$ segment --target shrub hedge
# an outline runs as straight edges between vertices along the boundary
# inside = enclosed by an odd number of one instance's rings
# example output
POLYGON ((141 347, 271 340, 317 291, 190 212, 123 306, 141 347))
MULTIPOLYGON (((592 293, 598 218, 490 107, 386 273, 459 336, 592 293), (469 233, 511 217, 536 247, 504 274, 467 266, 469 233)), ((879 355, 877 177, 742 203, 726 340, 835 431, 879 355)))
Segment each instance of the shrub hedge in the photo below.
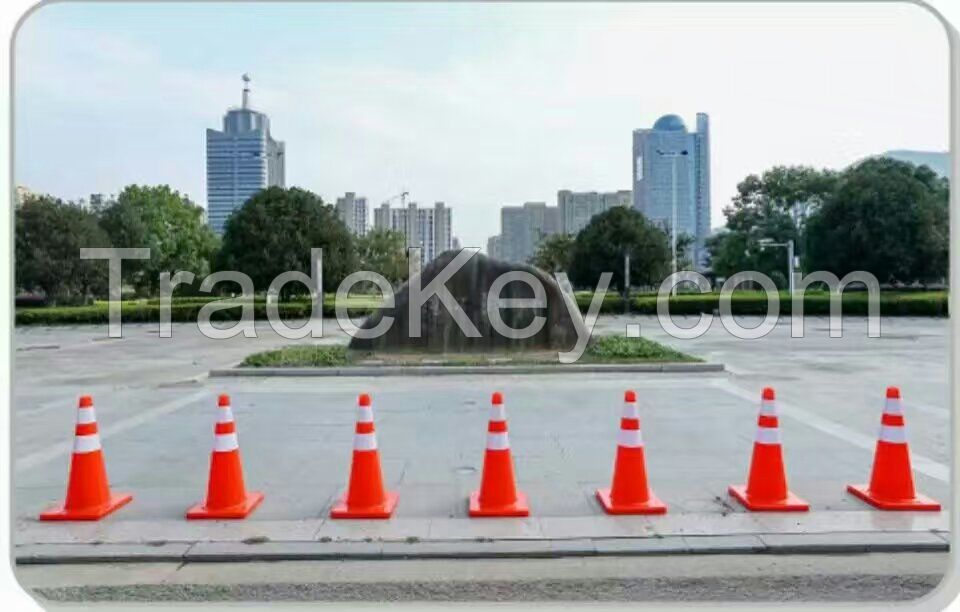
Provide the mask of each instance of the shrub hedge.
MULTIPOLYGON (((912 291, 908 292, 885 292, 881 294, 880 304, 882 316, 948 317, 948 295, 946 291, 926 292, 912 291)), ((16 325, 95 324, 108 322, 107 303, 98 303, 90 306, 22 308, 16 309, 16 325)), ((682 293, 669 299, 670 314, 687 315, 716 312, 719 308, 719 294, 682 293)), ((137 302, 122 302, 121 315, 123 322, 159 322, 159 300, 145 300, 137 302)), ((767 308, 767 298, 762 292, 738 292, 733 295, 731 306, 734 314, 749 315, 765 315, 767 308)), ((196 322, 200 309, 212 299, 183 298, 174 300, 171 309, 171 319, 175 322, 196 322)), ((842 314, 854 316, 864 316, 868 314, 867 292, 849 292, 842 295, 842 314)), ((804 313, 808 315, 829 315, 829 295, 825 292, 808 292, 804 297, 804 313)), ((281 319, 288 320, 308 318, 312 312, 309 300, 282 302, 278 308, 281 319)), ((656 295, 644 294, 631 298, 631 314, 655 315, 657 311, 656 295)), ((353 299, 347 309, 352 317, 361 317, 376 309, 376 300, 353 299)), ((604 298, 601 308, 601 314, 622 314, 624 310, 623 297, 609 293, 604 298)), ((211 318, 216 321, 237 321, 243 312, 239 305, 217 311, 211 318)), ((266 319, 266 303, 262 300, 254 300, 254 319, 261 320, 266 319)), ((335 317, 333 296, 325 296, 322 314, 326 317, 335 317)), ((576 299, 582 312, 587 312, 591 299, 591 294, 577 293, 576 299)), ((780 314, 791 314, 792 302, 783 292, 780 296, 780 314)))
MULTIPOLYGON (((882 316, 945 317, 949 315, 947 291, 935 292, 883 292, 880 297, 880 311, 882 316)), ((676 315, 692 315, 719 312, 719 293, 686 293, 669 298, 669 312, 676 315)), ((731 297, 731 311, 738 315, 765 315, 767 311, 767 298, 763 292, 738 292, 731 297)), ((868 294, 864 292, 850 292, 842 294, 842 314, 853 316, 868 316, 868 294)), ((804 295, 804 315, 821 316, 830 314, 830 295, 825 292, 809 292, 804 295)), ((655 295, 648 294, 631 298, 631 310, 632 314, 657 315, 657 299, 655 295)), ((606 294, 601 307, 601 314, 622 314, 624 310, 624 301, 621 295, 606 294)), ((792 313, 792 301, 787 293, 780 293, 779 314, 787 315, 792 313)), ((582 313, 587 311, 592 295, 578 295, 577 300, 582 313)))
MULTIPOLYGON (((94 306, 68 307, 27 308, 16 310, 16 325, 106 324, 109 320, 108 306, 99 304, 94 306)), ((159 304, 143 303, 123 303, 121 307, 121 318, 124 323, 147 323, 159 321, 160 311, 159 304)), ((310 302, 284 302, 277 307, 281 320, 291 320, 308 318, 313 312, 310 302)), ((196 322, 204 303, 176 303, 171 306, 171 322, 196 322)), ((217 311, 210 316, 213 321, 238 321, 243 313, 239 305, 217 311)), ((373 308, 368 306, 360 306, 347 308, 350 317, 359 317, 371 313, 373 308)), ((254 303, 253 310, 255 320, 265 320, 267 316, 265 302, 254 303)), ((336 314, 332 305, 325 302, 323 308, 323 317, 332 317, 336 314)))

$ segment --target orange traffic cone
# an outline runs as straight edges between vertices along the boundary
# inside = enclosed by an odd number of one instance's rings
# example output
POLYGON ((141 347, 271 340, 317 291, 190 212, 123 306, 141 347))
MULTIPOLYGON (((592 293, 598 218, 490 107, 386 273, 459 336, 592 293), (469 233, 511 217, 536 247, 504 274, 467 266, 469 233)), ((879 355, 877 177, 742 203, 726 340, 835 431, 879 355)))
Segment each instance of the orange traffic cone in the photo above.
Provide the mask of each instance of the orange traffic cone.
POLYGON ((391 516, 398 502, 398 493, 385 491, 380 462, 370 396, 362 393, 358 400, 358 413, 355 431, 353 456, 348 489, 334 506, 330 514, 331 518, 385 519, 391 516))
POLYGON ((131 501, 133 495, 125 494, 112 494, 109 487, 92 399, 85 395, 79 399, 74 445, 69 471, 67 488, 64 502, 41 513, 38 518, 45 521, 70 520, 97 520, 112 512, 131 501))
POLYGON ((774 390, 768 387, 763 389, 758 425, 747 485, 729 486, 729 493, 750 511, 808 511, 810 506, 806 502, 793 494, 788 490, 781 445, 776 407, 774 390))
POLYGON ((512 459, 509 444, 507 423, 502 394, 497 392, 492 395, 492 403, 488 427, 487 442, 480 489, 469 496, 469 517, 520 517, 529 515, 529 509, 525 495, 517 490, 512 459))
POLYGON ((640 422, 635 391, 627 390, 625 394, 612 483, 611 488, 598 489, 595 495, 608 514, 665 514, 668 507, 657 498, 649 488, 646 472, 644 448, 640 427, 640 422))
POLYGON ((877 441, 870 483, 861 485, 848 485, 848 491, 868 503, 882 510, 940 511, 941 507, 939 503, 928 497, 918 494, 915 489, 905 427, 900 390, 896 387, 888 387, 879 436, 877 441))
POLYGON ((262 501, 264 497, 263 493, 246 491, 244 482, 242 465, 235 424, 228 395, 223 394, 218 397, 218 413, 215 429, 214 447, 211 456, 207 495, 206 500, 191 507, 186 513, 187 519, 242 519, 249 515, 262 501))

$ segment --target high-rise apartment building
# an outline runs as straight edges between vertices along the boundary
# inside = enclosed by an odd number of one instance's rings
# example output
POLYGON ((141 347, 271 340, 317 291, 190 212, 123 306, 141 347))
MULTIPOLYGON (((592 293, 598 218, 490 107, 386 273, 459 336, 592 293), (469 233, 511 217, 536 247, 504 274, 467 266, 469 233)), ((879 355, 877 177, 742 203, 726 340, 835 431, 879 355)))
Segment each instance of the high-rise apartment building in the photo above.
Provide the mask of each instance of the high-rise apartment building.
POLYGON ((631 192, 627 190, 612 192, 574 192, 567 190, 560 190, 557 197, 560 221, 560 232, 575 235, 587 225, 594 216, 617 206, 629 207, 631 203, 631 192))
POLYGON ((549 207, 543 202, 528 202, 520 206, 505 206, 501 208, 501 233, 497 238, 497 258, 512 262, 527 263, 535 254, 540 242, 546 237, 560 232, 560 212, 558 207, 549 207))
POLYGON ((346 192, 344 196, 337 198, 335 207, 337 214, 351 232, 356 236, 361 237, 366 235, 368 226, 368 222, 367 201, 365 197, 357 197, 354 192, 346 192))
POLYGON ((387 229, 402 233, 405 237, 407 247, 421 247, 421 262, 426 263, 452 248, 452 210, 442 202, 436 202, 433 208, 419 208, 415 202, 410 202, 405 207, 391 208, 388 203, 384 203, 374 211, 374 228, 379 229, 387 229))
POLYGON ((243 75, 244 84, 241 107, 229 109, 224 116, 222 130, 206 129, 207 193, 207 213, 208 222, 215 233, 222 234, 227 218, 248 199, 262 189, 268 187, 285 185, 285 169, 284 142, 274 141, 270 134, 269 119, 265 114, 252 110, 249 105, 250 77, 243 75))
POLYGON ((695 269, 702 269, 706 262, 705 242, 710 230, 710 183, 709 120, 706 113, 697 113, 696 132, 689 132, 681 118, 675 115, 666 115, 658 119, 651 129, 638 129, 633 132, 633 206, 671 235, 675 213, 677 236, 685 234, 695 239, 692 258, 695 269))
POLYGON ((17 185, 15 189, 15 193, 14 198, 15 208, 19 208, 23 205, 24 201, 33 195, 29 188, 23 185, 17 185))
POLYGON ((503 259, 500 253, 501 235, 496 235, 488 238, 487 243, 487 255, 492 258, 497 259, 503 259))

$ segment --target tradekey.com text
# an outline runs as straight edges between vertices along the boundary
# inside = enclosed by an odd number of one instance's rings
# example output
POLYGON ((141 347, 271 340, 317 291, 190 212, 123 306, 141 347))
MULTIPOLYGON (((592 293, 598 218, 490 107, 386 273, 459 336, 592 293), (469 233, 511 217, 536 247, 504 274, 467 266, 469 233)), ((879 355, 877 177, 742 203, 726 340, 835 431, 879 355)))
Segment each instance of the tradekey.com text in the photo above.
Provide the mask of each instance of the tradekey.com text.
MULTIPOLYGON (((267 289, 266 316, 273 331, 285 339, 319 338, 323 336, 322 297, 323 251, 311 248, 310 275, 300 271, 286 271, 276 276, 267 289), (312 317, 297 327, 287 326, 279 316, 279 297, 282 289, 290 282, 301 283, 308 289, 312 303, 312 317)), ((718 306, 720 323, 727 332, 741 339, 761 339, 775 328, 780 317, 780 294, 770 276, 754 271, 743 271, 729 277, 721 286, 718 306), (766 295, 767 311, 762 321, 754 327, 744 327, 734 318, 731 305, 734 289, 747 283, 757 284, 766 295)), ((795 290, 791 298, 791 336, 798 339, 804 335, 803 312, 805 290, 812 285, 826 286, 830 295, 829 336, 834 339, 842 336, 842 291, 854 283, 866 286, 868 296, 868 338, 880 337, 880 286, 875 276, 865 271, 851 272, 841 279, 831 272, 820 271, 804 275, 795 274, 795 290)), ((209 302, 200 309, 197 323, 202 334, 213 339, 226 339, 242 334, 246 337, 257 338, 254 322, 254 283, 247 274, 237 271, 219 271, 203 277, 198 290, 210 294, 218 283, 232 283, 240 287, 242 295, 209 302), (230 326, 213 326, 210 316, 218 310, 242 307, 241 318, 230 326)), ((543 309, 547 307, 546 291, 538 276, 522 270, 513 270, 496 279, 486 297, 485 312, 494 331, 507 338, 521 340, 537 335, 546 322, 546 317, 537 314, 525 328, 518 329, 507 326, 500 314, 501 309, 543 309), (532 299, 501 298, 502 289, 511 282, 526 283, 533 295, 532 299)), ((466 337, 479 337, 480 333, 445 285, 480 249, 464 248, 423 287, 420 272, 420 248, 412 247, 409 251, 409 334, 413 339, 421 336, 419 312, 430 298, 436 297, 466 337)), ((395 308, 394 288, 385 277, 375 272, 360 270, 346 276, 337 289, 334 302, 337 323, 350 337, 377 338, 393 326, 394 317, 384 315, 378 325, 369 329, 360 328, 349 318, 347 299, 351 290, 361 283, 373 283, 381 292, 383 309, 395 308)), ((679 271, 668 276, 660 285, 657 297, 657 319, 663 330, 676 339, 698 338, 710 329, 715 315, 703 312, 693 326, 679 327, 671 317, 669 299, 674 287, 690 284, 703 294, 714 289, 706 276, 694 271, 679 271)), ((577 334, 577 346, 568 353, 560 353, 562 363, 576 361, 585 351, 614 273, 606 272, 601 274, 585 316, 581 314, 566 274, 558 271, 554 275, 577 334)), ((109 268, 109 337, 121 337, 121 273, 123 260, 150 259, 150 248, 82 248, 81 259, 107 260, 109 268)), ((193 272, 160 273, 160 337, 172 338, 171 309, 174 289, 181 284, 192 284, 197 278, 193 272)))

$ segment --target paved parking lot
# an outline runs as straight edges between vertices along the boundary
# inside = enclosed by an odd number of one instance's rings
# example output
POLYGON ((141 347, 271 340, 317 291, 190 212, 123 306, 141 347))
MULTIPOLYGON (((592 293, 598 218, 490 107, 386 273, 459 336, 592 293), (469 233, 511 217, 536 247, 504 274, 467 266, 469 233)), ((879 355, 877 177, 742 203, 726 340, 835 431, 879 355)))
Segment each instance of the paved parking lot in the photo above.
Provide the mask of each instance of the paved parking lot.
MULTIPOLYGON (((15 513, 19 521, 18 542, 113 541, 177 539, 241 539, 269 532, 287 538, 436 538, 638 535, 672 533, 812 532, 946 529, 948 515, 880 514, 845 494, 845 484, 868 478, 884 386, 897 383, 904 389, 918 488, 946 503, 948 494, 949 431, 946 319, 887 319, 880 339, 867 339, 864 321, 847 320, 844 339, 828 339, 825 320, 809 319, 806 339, 789 339, 789 326, 780 326, 765 339, 748 341, 729 337, 717 322, 705 337, 689 341, 665 340, 654 319, 641 318, 643 334, 729 367, 723 374, 564 375, 361 378, 207 379, 205 372, 238 362, 246 354, 285 343, 263 325, 260 339, 208 340, 189 325, 175 325, 173 339, 157 339, 155 326, 129 325, 122 340, 105 340, 106 328, 18 328, 16 334, 14 420, 15 513), (48 525, 35 522, 36 512, 62 496, 77 395, 94 394, 112 486, 135 493, 134 502, 103 522, 90 525, 48 525), (759 391, 764 384, 776 387, 783 404, 781 424, 791 488, 812 504, 809 516, 751 516, 726 497, 726 485, 745 479, 752 444, 759 391), (267 493, 263 505, 243 523, 199 525, 180 520, 185 509, 203 496, 217 392, 232 394, 248 484, 267 493), (373 526, 323 520, 348 476, 355 400, 358 392, 372 393, 386 481, 401 494, 395 519, 373 526), (609 485, 622 393, 627 387, 638 390, 651 484, 671 510, 666 517, 621 520, 604 517, 592 497, 594 488, 609 485), (489 395, 495 389, 505 393, 519 483, 529 496, 534 517, 528 520, 480 521, 466 519, 466 496, 479 482, 489 395)), ((625 318, 603 317, 598 327, 606 333, 622 329, 625 318)), ((324 342, 343 341, 331 321, 324 342)))

